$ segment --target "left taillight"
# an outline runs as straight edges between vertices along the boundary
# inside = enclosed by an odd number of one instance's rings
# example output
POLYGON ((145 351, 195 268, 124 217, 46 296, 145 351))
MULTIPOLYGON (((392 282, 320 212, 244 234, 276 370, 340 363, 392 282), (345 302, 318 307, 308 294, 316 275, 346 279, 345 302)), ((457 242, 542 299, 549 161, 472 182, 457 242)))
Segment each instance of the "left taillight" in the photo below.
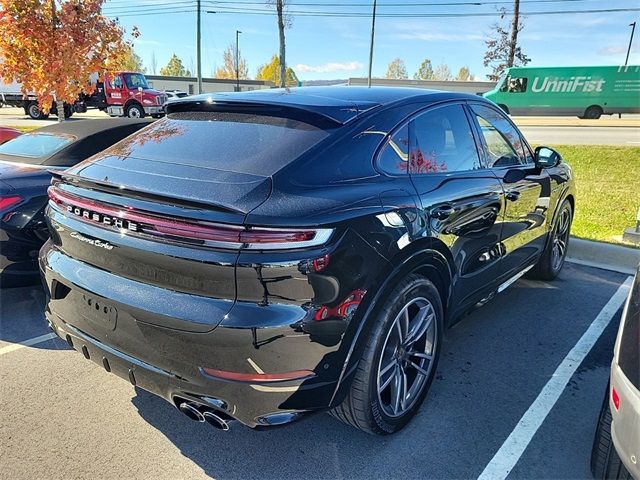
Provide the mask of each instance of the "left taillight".
POLYGON ((4 213, 13 207, 17 205, 23 201, 23 197, 19 195, 0 195, 0 213, 4 213))

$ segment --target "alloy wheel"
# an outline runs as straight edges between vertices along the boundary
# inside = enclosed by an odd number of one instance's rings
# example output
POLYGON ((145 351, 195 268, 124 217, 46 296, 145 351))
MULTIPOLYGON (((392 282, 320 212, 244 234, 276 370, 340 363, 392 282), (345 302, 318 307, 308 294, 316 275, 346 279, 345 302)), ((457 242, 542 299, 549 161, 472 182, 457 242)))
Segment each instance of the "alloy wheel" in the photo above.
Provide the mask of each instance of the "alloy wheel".
POLYGON ((431 374, 437 346, 437 325, 435 309, 431 303, 425 297, 419 297, 411 300, 402 308, 394 320, 387 334, 378 365, 377 380, 377 391, 379 403, 385 414, 391 417, 398 417, 410 410, 419 398, 431 374))
POLYGON ((552 267, 555 272, 560 269, 564 261, 566 255, 567 249, 571 216, 570 212, 568 208, 564 208, 560 214, 557 223, 553 239, 552 258, 552 267))

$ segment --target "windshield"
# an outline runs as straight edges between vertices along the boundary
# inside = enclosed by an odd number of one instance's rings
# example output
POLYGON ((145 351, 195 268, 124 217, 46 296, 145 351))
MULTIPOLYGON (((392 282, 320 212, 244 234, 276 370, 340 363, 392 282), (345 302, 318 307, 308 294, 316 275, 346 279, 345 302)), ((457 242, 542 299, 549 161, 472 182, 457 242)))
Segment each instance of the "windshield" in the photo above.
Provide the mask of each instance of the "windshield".
POLYGON ((125 82, 129 90, 130 89, 137 89, 139 86, 143 89, 149 89, 150 87, 147 82, 146 78, 143 74, 137 73, 126 73, 123 74, 125 82))
POLYGON ((0 155, 7 155, 19 157, 23 157, 25 159, 10 159, 2 158, 2 160, 6 160, 14 162, 40 163, 29 159, 39 159, 44 160, 71 143, 75 140, 74 136, 63 134, 41 133, 36 132, 20 136, 1 145, 0 146, 0 155))

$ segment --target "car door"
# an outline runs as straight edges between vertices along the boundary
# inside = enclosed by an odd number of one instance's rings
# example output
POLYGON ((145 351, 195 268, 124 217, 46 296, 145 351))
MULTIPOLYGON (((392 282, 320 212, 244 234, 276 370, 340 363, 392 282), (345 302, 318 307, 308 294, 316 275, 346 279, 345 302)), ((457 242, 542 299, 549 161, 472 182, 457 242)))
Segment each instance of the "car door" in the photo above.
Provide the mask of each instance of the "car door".
POLYGON ((505 193, 506 206, 502 232, 503 259, 502 263, 503 275, 508 276, 515 274, 532 264, 545 247, 551 190, 550 177, 546 171, 535 166, 532 153, 518 130, 500 109, 485 104, 471 103, 470 108, 474 122, 482 142, 484 158, 487 165, 501 182, 505 193))
POLYGON ((409 166, 410 176, 420 199, 428 235, 437 239, 446 245, 452 254, 456 270, 451 304, 455 308, 449 313, 453 316, 490 293, 499 275, 501 226, 504 204, 503 190, 496 176, 484 166, 472 126, 462 103, 450 103, 430 108, 415 116, 409 123, 409 166))

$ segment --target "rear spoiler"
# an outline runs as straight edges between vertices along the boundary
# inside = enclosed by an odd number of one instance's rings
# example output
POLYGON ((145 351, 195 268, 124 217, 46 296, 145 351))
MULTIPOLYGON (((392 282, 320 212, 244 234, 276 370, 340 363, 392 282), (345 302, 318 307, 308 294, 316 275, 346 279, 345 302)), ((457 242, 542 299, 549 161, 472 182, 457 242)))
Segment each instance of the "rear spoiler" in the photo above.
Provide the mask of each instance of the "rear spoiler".
POLYGON ((364 108, 360 105, 346 101, 339 105, 329 105, 318 102, 314 105, 305 102, 304 105, 284 100, 279 101, 278 98, 289 99, 285 96, 271 97, 262 96, 258 101, 240 95, 203 95, 174 99, 164 105, 167 114, 179 112, 220 112, 251 113, 289 118, 311 124, 321 128, 333 128, 341 126, 355 119, 362 113, 380 105, 373 102, 364 108))

